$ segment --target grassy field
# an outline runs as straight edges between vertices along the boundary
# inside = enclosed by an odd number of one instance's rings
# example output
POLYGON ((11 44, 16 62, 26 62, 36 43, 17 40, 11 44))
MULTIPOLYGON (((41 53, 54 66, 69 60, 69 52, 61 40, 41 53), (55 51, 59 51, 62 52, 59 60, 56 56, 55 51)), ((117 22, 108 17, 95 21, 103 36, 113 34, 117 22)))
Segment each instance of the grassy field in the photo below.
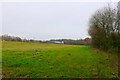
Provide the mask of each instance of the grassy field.
POLYGON ((90 47, 86 46, 82 46, 76 45, 78 46, 73 45, 55 44, 42 44, 38 43, 22 42, 7 42, 3 41, 2 44, 2 76, 5 77, 20 77, 24 78, 28 77, 37 78, 77 78, 107 78, 118 77, 117 67, 115 64, 117 61, 117 56, 112 54, 105 53, 97 50, 91 49, 90 47))

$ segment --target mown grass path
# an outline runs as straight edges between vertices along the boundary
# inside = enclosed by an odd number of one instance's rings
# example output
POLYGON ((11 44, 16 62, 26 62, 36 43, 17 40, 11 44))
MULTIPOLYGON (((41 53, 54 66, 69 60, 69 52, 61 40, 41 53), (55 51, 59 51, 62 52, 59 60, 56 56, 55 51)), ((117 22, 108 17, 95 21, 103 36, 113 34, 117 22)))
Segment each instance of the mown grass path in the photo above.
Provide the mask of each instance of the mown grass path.
POLYGON ((45 44, 25 42, 4 42, 6 41, 2 42, 2 67, 3 77, 19 77, 26 78, 24 77, 39 78, 81 78, 106 78, 119 77, 117 76, 118 72, 117 67, 113 64, 117 61, 117 56, 102 52, 94 50, 87 46, 82 46, 55 44, 45 44))

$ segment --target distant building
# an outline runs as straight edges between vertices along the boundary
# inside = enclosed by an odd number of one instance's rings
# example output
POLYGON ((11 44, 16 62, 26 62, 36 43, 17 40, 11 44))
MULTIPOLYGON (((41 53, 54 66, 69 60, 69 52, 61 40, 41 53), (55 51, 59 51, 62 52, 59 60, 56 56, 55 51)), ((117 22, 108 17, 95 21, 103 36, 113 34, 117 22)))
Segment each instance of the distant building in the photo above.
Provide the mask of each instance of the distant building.
POLYGON ((91 39, 89 38, 85 38, 84 41, 85 45, 89 45, 91 43, 91 39))
POLYGON ((54 43, 59 44, 64 44, 64 42, 62 41, 54 41, 54 43))
POLYGON ((46 43, 53 44, 64 44, 64 42, 62 41, 49 41, 46 43))

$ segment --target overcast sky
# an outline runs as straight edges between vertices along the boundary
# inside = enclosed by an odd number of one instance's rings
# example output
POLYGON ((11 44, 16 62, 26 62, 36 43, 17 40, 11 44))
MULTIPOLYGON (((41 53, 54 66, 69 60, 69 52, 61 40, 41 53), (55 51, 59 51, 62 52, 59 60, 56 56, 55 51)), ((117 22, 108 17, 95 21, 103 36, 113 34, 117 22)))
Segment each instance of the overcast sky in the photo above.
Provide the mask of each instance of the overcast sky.
POLYGON ((61 38, 68 39, 77 39, 84 38, 88 36, 88 31, 89 25, 88 27, 90 17, 95 13, 95 11, 108 5, 107 4, 106 2, 5 2, 7 3, 2 3, 2 7, 0 3, 0 9, 2 9, 2 11, 0 13, 0 17, 3 17, 0 19, 0 23, 2 20, 2 34, 6 34, 16 36, 18 36, 22 38, 31 39, 38 39, 42 40, 53 39, 57 39, 61 38))

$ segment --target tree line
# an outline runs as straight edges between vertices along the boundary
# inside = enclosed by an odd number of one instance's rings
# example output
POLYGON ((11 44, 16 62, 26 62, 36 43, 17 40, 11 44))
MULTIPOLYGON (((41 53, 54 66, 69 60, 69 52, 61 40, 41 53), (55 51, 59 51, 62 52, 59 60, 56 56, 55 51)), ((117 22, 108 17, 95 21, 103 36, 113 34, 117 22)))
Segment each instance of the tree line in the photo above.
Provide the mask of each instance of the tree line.
POLYGON ((90 38, 80 39, 76 40, 70 39, 53 39, 44 41, 40 40, 35 40, 31 39, 27 40, 29 39, 23 39, 19 37, 12 36, 6 35, 2 35, 1 37, 0 35, 0 40, 5 41, 13 41, 26 42, 31 42, 44 43, 48 43, 53 42, 53 45, 55 41, 61 42, 65 42, 63 44, 77 45, 89 45, 90 43, 90 38))
POLYGON ((113 8, 109 6, 103 8, 95 12, 95 14, 91 17, 89 25, 90 26, 89 29, 88 33, 90 34, 91 38, 91 45, 95 48, 97 48, 101 50, 113 52, 117 52, 120 53, 119 48, 120 50, 120 11, 119 7, 120 9, 120 4, 118 4, 117 8, 113 8))
POLYGON ((41 40, 37 40, 29 39, 30 40, 26 39, 23 39, 19 37, 14 36, 10 36, 5 34, 5 35, 0 36, 0 40, 5 41, 12 41, 25 42, 43 42, 41 40))
POLYGON ((0 35, 0 40, 5 41, 21 41, 23 40, 19 37, 12 36, 6 35, 2 35, 1 37, 0 35))
POLYGON ((74 40, 72 39, 50 39, 52 40, 45 41, 45 43, 54 42, 55 41, 64 42, 64 44, 77 45, 85 45, 85 43, 83 39, 74 40))

